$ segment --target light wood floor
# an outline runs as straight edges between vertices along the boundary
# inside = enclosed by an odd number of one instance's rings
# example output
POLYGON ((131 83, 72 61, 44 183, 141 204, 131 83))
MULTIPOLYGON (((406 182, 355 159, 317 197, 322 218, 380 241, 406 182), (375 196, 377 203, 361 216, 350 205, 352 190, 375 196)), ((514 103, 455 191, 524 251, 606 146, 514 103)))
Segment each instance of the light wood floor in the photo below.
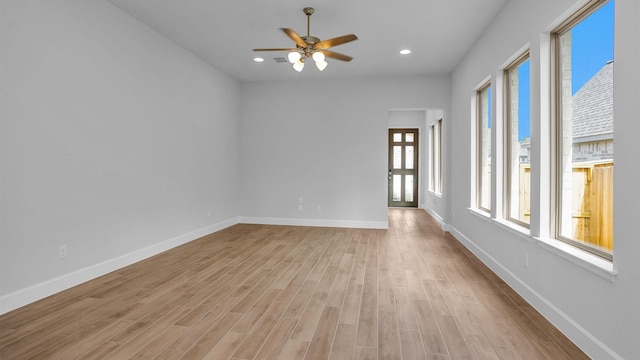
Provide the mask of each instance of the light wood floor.
POLYGON ((589 359, 582 352, 454 239, 440 230, 439 225, 420 209, 389 209, 390 230, 372 230, 248 225, 237 225, 14 311, 0 317, 0 359, 255 359, 527 359, 589 359))

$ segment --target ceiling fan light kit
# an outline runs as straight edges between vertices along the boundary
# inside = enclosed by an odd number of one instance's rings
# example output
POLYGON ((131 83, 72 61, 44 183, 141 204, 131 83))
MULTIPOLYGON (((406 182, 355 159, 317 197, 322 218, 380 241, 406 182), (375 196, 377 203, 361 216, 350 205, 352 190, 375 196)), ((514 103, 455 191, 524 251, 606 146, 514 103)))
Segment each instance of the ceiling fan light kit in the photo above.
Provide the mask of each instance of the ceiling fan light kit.
POLYGON ((304 59, 299 59, 299 60, 293 63, 293 67, 296 71, 300 72, 303 70, 304 66, 304 59))
POLYGON ((323 71, 327 66, 326 57, 347 62, 352 60, 352 57, 332 51, 326 49, 356 40, 357 36, 353 34, 346 35, 322 41, 318 38, 310 35, 310 16, 314 13, 314 9, 310 7, 305 7, 303 11, 307 17, 307 36, 299 36, 294 30, 287 28, 280 28, 284 33, 293 40, 296 46, 295 48, 263 48, 253 49, 253 51, 289 51, 287 58, 297 72, 301 72, 304 67, 305 59, 310 58, 313 60, 318 70, 323 71))

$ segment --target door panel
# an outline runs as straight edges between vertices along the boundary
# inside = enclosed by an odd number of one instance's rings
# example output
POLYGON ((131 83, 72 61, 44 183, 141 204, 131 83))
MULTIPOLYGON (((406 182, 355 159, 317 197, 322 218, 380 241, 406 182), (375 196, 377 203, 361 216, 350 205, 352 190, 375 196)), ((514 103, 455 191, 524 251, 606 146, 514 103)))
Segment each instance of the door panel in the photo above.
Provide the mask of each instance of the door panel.
POLYGON ((389 184, 388 195, 388 207, 418 207, 418 129, 389 129, 389 159, 388 180, 389 184))

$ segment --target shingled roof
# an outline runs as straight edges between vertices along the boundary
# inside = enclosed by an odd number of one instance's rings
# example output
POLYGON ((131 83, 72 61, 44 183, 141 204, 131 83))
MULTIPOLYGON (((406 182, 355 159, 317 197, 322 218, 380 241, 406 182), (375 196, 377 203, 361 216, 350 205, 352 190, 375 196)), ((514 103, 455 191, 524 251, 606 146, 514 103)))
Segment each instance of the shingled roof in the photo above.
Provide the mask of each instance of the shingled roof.
POLYGON ((586 83, 573 95, 573 132, 574 142, 580 142, 579 138, 590 137, 600 135, 609 135, 613 136, 613 60, 604 65, 587 83, 586 83))

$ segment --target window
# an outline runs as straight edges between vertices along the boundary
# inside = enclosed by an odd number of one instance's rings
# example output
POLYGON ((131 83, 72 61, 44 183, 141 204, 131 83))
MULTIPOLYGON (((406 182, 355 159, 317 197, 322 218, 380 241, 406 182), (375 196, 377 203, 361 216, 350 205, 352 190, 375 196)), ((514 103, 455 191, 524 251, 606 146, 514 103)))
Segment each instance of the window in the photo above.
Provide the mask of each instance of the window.
POLYGON ((435 134, 435 124, 432 124, 429 129, 429 190, 435 193, 436 189, 435 183, 436 175, 435 173, 436 169, 436 160, 435 151, 436 147, 435 142, 436 135, 435 134))
POLYGON ((439 119, 436 123, 432 124, 429 129, 429 140, 430 144, 429 151, 429 167, 430 171, 429 184, 429 190, 440 195, 442 193, 443 171, 443 147, 442 138, 443 140, 442 131, 442 119, 439 119))
POLYGON ((436 192, 442 194, 443 174, 443 163, 444 159, 443 148, 443 121, 441 117, 437 123, 437 136, 436 134, 437 142, 437 155, 438 153, 436 171, 437 175, 436 192))
POLYGON ((477 151, 476 170, 476 183, 477 187, 476 194, 476 204, 477 208, 488 212, 491 210, 491 84, 488 82, 477 91, 476 98, 476 104, 477 108, 476 113, 477 151))
POLYGON ((552 38, 554 56, 553 73, 554 83, 553 93, 554 150, 555 212, 554 221, 556 238, 608 259, 612 259, 613 241, 613 78, 614 1, 595 0, 589 3, 554 31, 552 38))
POLYGON ((504 198, 505 204, 504 214, 506 219, 527 227, 530 222, 530 137, 529 133, 530 127, 530 68, 529 53, 527 52, 518 58, 509 66, 504 71, 505 90, 504 113, 505 124, 504 128, 505 150, 505 194, 504 198))

